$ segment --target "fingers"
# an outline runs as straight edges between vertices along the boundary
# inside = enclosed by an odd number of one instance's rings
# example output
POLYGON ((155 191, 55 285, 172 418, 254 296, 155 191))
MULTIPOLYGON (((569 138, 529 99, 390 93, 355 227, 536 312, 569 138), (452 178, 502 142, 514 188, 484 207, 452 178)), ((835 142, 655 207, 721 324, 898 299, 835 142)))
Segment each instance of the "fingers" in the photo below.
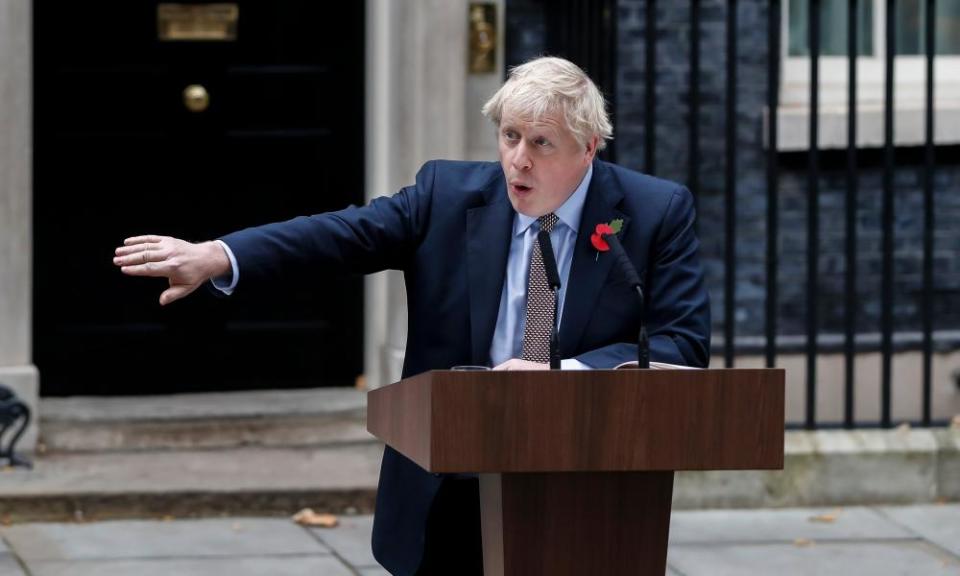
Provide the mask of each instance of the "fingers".
POLYGON ((129 246, 146 243, 157 243, 161 242, 164 237, 155 235, 143 235, 128 238, 123 241, 125 246, 129 246))
POLYGON ((521 370, 525 371, 534 370, 542 370, 549 369, 549 365, 541 363, 515 358, 512 358, 493 368, 493 370, 504 370, 508 371, 513 370, 521 370))
POLYGON ((159 302, 161 306, 165 306, 192 293, 200 284, 192 284, 190 285, 178 285, 172 286, 163 292, 160 297, 159 302))
POLYGON ((515 358, 513 358, 508 360, 493 368, 493 370, 523 370, 524 366, 523 365, 525 361, 515 358))
POLYGON ((137 253, 146 250, 156 250, 160 248, 161 244, 157 243, 143 243, 141 244, 127 246, 123 246, 116 248, 115 253, 118 256, 122 256, 137 253))
POLYGON ((113 263, 118 266, 128 266, 141 265, 153 262, 162 262, 166 259, 165 254, 158 250, 145 249, 122 256, 117 256, 113 258, 113 263))
MULTIPOLYGON (((161 248, 161 243, 165 237, 151 235, 128 238, 124 240, 123 245, 115 249, 115 256, 122 257, 140 253, 144 251, 155 251, 161 248)), ((118 258, 114 258, 114 264, 123 265, 135 263, 145 263, 146 261, 141 256, 139 261, 135 262, 129 259, 122 261, 118 261, 118 258)))
MULTIPOLYGON (((116 248, 113 263, 118 266, 123 267, 142 265, 152 262, 165 261, 166 253, 161 251, 161 245, 162 237, 150 235, 151 236, 140 236, 126 239, 123 246, 116 248)), ((134 272, 139 274, 145 270, 141 269, 134 272)))
MULTIPOLYGON (((133 276, 160 277, 169 277, 170 273, 169 269, 158 262, 147 262, 142 264, 130 265, 121 265, 120 269, 122 273, 133 276)), ((138 257, 132 256, 136 259, 138 257)))
POLYGON ((142 265, 151 262, 162 262, 168 258, 170 253, 169 238, 151 235, 128 238, 124 241, 124 245, 116 248, 113 263, 118 266, 127 266, 142 265))

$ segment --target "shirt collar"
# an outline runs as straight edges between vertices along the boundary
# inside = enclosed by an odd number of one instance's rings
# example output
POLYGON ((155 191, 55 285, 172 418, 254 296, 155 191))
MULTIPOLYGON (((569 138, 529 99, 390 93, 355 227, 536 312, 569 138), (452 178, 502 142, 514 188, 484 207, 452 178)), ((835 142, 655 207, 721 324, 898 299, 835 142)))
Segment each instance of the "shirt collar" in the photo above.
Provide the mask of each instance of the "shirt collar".
MULTIPOLYGON (((560 221, 576 233, 579 229, 580 222, 588 188, 592 178, 593 166, 591 162, 583 178, 571 196, 554 212, 560 221)), ((514 227, 514 235, 523 234, 538 218, 525 215, 518 212, 514 227)))

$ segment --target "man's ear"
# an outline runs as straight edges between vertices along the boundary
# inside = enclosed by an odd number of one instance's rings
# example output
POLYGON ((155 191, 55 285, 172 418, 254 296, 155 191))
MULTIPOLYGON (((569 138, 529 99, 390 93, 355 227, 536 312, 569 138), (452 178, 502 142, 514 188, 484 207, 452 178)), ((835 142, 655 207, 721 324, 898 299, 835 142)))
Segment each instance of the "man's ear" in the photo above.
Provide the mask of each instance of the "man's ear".
POLYGON ((588 163, 592 162, 596 154, 599 141, 599 135, 594 135, 586 142, 586 147, 585 154, 587 162, 588 163))

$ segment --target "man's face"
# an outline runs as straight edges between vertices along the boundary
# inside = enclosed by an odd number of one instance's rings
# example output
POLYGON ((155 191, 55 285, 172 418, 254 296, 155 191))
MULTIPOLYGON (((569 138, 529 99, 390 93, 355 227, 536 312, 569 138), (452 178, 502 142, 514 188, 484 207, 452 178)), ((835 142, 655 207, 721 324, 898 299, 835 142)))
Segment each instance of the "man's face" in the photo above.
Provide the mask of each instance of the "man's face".
POLYGON ((505 109, 499 126, 499 156, 506 180, 509 198, 515 210, 527 216, 538 217, 555 211, 569 198, 582 179, 595 154, 598 137, 594 136, 585 146, 581 145, 558 114, 550 114, 536 122, 523 119, 505 109))

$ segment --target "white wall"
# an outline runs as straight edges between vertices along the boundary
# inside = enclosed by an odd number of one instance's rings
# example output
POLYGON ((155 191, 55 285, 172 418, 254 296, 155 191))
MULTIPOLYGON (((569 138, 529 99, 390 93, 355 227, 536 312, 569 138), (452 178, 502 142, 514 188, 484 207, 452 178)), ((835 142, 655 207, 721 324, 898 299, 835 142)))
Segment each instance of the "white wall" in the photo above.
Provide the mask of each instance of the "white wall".
MULTIPOLYGON (((31 145, 31 13, 29 0, 0 0, 0 382, 12 387, 17 395, 31 406, 36 417, 38 390, 38 377, 36 369, 31 363, 32 230, 31 145)), ((36 418, 19 446, 23 450, 32 451, 36 441, 36 425, 36 418)))

